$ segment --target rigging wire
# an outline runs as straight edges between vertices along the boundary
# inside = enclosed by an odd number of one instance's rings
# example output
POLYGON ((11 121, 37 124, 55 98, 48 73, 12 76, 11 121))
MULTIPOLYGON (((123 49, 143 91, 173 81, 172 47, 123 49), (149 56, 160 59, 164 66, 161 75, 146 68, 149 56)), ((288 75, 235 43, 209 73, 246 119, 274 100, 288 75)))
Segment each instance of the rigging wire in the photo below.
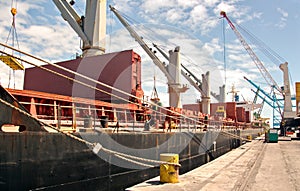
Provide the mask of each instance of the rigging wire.
MULTIPOLYGON (((268 58, 277 66, 278 66, 283 63, 287 61, 286 60, 276 52, 273 50, 261 40, 252 33, 246 29, 246 28, 239 24, 233 21, 232 21, 239 30, 240 31, 243 33, 246 38, 250 40, 255 47, 256 47, 268 58)), ((289 77, 291 81, 291 84, 293 84, 293 81, 290 71, 289 72, 289 77)), ((291 87, 290 85, 291 91, 295 91, 292 89, 294 89, 293 85, 291 87)))
MULTIPOLYGON (((93 79, 86 76, 63 67, 56 64, 51 63, 34 56, 9 46, 4 44, 0 43, 0 45, 21 53, 32 58, 50 65, 83 78, 98 84, 105 87, 112 89, 125 95, 127 95, 133 97, 137 99, 142 99, 116 88, 109 85, 93 79)), ((129 103, 137 105, 139 104, 130 101, 117 95, 110 93, 98 88, 85 83, 80 81, 64 75, 60 73, 53 71, 52 70, 25 60, 21 58, 18 58, 12 55, 9 55, 16 59, 20 60, 29 64, 35 66, 59 76, 66 78, 80 84, 85 86, 96 90, 115 97, 121 100, 123 100, 129 103)), ((170 110, 159 105, 155 104, 149 102, 144 100, 147 104, 151 104, 161 109, 174 114, 178 116, 181 116, 186 119, 193 121, 198 124, 204 124, 198 120, 195 120, 195 119, 184 115, 175 111, 170 110)), ((0 53, 1 53, 8 55, 10 54, 3 51, 0 51, 0 53)), ((154 112, 165 115, 163 112, 155 111, 154 112)), ((172 118, 176 118, 177 117, 171 116, 168 117, 172 118)))
MULTIPOLYGON (((126 21, 136 30, 134 31, 139 31, 139 34, 143 34, 143 41, 149 46, 150 42, 152 47, 153 42, 158 41, 169 42, 167 43, 173 45, 173 47, 178 46, 172 42, 170 42, 168 38, 163 36, 159 34, 151 28, 146 26, 147 25, 135 25, 131 23, 139 23, 139 22, 122 12, 121 13, 118 9, 119 14, 121 14, 126 21), (149 37, 149 32, 148 32, 149 31, 153 34, 157 34, 155 35, 150 35, 149 37), (152 37, 154 36, 155 38, 152 37)), ((187 56, 185 54, 181 52, 181 54, 188 63, 196 68, 200 67, 199 66, 199 64, 197 64, 193 61, 187 56)), ((169 48, 166 51, 165 48, 160 48, 166 52, 169 52, 167 51, 174 48, 169 48)), ((159 47, 163 47, 158 45, 157 45, 159 47)), ((211 64, 208 65, 211 67, 211 64)), ((196 72, 199 73, 199 71, 196 72)), ((155 44, 157 44, 156 42, 155 44)), ((170 45, 168 46, 170 47, 170 45)), ((165 47, 167 47, 166 45, 165 47)), ((202 72, 203 74, 203 71, 202 72)))
POLYGON ((278 54, 278 53, 273 50, 261 40, 252 33, 246 29, 241 25, 233 21, 232 21, 239 30, 240 31, 244 34, 244 38, 245 37, 251 41, 254 46, 260 49, 263 54, 271 60, 274 64, 278 66, 280 64, 285 62, 285 59, 278 54))
POLYGON ((222 29, 223 45, 223 54, 224 70, 224 75, 225 85, 226 87, 227 79, 227 72, 226 74, 227 70, 226 55, 226 43, 225 28, 225 21, 226 20, 222 19, 222 29))
MULTIPOLYGON (((140 34, 143 34, 143 39, 144 41, 148 41, 150 45, 151 44, 155 41, 159 41, 164 40, 162 41, 167 41, 168 39, 159 35, 157 33, 157 32, 152 29, 153 28, 148 27, 144 24, 143 24, 135 19, 134 19, 126 14, 118 10, 119 14, 122 15, 123 18, 133 27, 135 31, 139 31, 140 34), (148 31, 150 31, 152 34, 150 36, 148 31), (158 35, 152 35, 156 33, 158 35)), ((178 46, 171 42, 167 42, 173 44, 174 46, 178 46)), ((149 25, 151 25, 150 23, 149 25)))

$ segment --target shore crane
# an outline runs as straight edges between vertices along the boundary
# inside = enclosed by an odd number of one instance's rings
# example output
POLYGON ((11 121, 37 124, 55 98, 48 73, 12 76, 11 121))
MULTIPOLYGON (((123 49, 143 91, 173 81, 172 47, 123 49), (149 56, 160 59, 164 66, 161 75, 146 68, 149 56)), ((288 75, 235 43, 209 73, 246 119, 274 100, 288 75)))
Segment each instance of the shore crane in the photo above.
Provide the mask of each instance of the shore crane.
POLYGON ((222 11, 221 10, 220 14, 222 17, 226 19, 231 28, 234 32, 237 37, 240 41, 243 46, 250 56, 251 58, 254 62, 262 75, 266 81, 270 86, 274 86, 282 95, 283 93, 281 89, 276 82, 272 77, 268 71, 260 60, 249 45, 245 40, 238 30, 236 28, 229 18, 227 17, 226 12, 222 11))
POLYGON ((248 44, 240 33, 236 28, 229 18, 227 17, 226 12, 222 11, 221 10, 220 15, 224 18, 225 18, 237 37, 256 65, 262 75, 266 81, 271 87, 275 89, 283 96, 284 100, 284 109, 283 113, 281 112, 280 107, 278 104, 278 108, 280 112, 282 120, 281 121, 280 127, 281 131, 281 135, 285 135, 286 128, 290 126, 294 126, 297 125, 295 121, 296 113, 297 112, 292 111, 292 105, 290 89, 290 85, 288 73, 288 64, 287 62, 280 64, 279 68, 283 71, 284 87, 280 88, 276 82, 272 77, 268 71, 260 60, 249 45, 248 44))

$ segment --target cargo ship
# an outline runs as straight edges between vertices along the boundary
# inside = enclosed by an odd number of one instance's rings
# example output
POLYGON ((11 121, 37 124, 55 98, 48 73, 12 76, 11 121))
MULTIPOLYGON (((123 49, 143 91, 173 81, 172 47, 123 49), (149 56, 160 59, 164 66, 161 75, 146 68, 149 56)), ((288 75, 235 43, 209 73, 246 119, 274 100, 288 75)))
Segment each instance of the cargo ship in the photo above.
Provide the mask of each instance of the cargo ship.
MULTIPOLYGON (((157 104, 158 98, 153 96, 151 102, 145 99, 141 84, 141 57, 132 50, 110 53, 97 54, 104 49, 84 40, 83 56, 76 59, 53 64, 47 62, 43 65, 25 69, 24 88, 20 90, 0 87, 0 183, 0 190, 122 190, 135 184, 158 175, 160 162, 159 158, 162 153, 179 153, 180 173, 184 173, 209 161, 241 145, 246 141, 259 135, 263 130, 261 123, 251 123, 250 113, 243 108, 239 109, 236 102, 211 104, 204 95, 202 104, 178 107, 180 98, 177 91, 172 94, 173 90, 183 91, 184 87, 178 87, 176 81, 169 87, 170 97, 170 107, 164 107, 157 104)), ((3 51, 1 61, 16 69, 22 68, 20 61, 35 65, 33 63, 3 51)), ((42 60, 31 55, 1 43, 5 47, 21 53, 34 59, 42 60)), ((65 1, 54 1, 60 9, 71 5, 65 1)), ((170 70, 170 78, 176 78, 180 71, 170 70)), ((86 1, 95 7, 106 1, 95 1, 86 1)), ((178 49, 174 49, 174 56, 178 54, 178 49)))

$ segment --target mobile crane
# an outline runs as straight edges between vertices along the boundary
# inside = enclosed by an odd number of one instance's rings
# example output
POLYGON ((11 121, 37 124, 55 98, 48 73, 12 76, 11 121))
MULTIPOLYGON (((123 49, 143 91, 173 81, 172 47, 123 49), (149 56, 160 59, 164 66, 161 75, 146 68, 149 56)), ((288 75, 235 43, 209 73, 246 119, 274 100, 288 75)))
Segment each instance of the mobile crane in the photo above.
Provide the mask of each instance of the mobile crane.
POLYGON ((222 11, 220 13, 221 17, 225 18, 237 37, 256 65, 262 75, 268 84, 272 87, 273 87, 283 96, 284 100, 284 109, 283 113, 281 113, 279 105, 278 108, 281 114, 282 119, 281 120, 280 129, 281 135, 285 135, 286 129, 290 127, 291 126, 295 127, 300 125, 299 120, 296 120, 296 112, 292 111, 292 104, 291 99, 290 86, 288 74, 288 63, 286 62, 282 64, 280 64, 280 68, 283 72, 284 86, 283 88, 280 88, 276 82, 272 77, 268 71, 260 60, 249 45, 248 44, 240 33, 236 28, 229 18, 227 17, 226 12, 222 11))

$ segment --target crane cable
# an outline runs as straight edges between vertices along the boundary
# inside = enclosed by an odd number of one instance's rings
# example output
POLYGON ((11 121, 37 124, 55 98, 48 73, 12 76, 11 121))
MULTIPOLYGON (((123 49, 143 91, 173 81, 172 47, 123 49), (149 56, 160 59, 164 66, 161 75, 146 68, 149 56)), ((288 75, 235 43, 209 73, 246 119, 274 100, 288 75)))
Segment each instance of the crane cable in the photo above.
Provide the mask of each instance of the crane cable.
POLYGON ((226 42, 225 27, 225 21, 226 20, 222 19, 222 29, 223 45, 223 55, 224 71, 224 77, 225 83, 224 83, 226 87, 227 79, 227 75, 226 71, 227 71, 226 54, 226 42))
MULTIPOLYGON (((168 38, 163 36, 160 34, 159 34, 151 28, 144 25, 139 24, 139 22, 122 12, 118 10, 118 12, 130 25, 135 31, 139 31, 139 34, 142 34, 143 41, 149 46, 150 42, 152 46, 152 44, 156 44, 156 46, 167 52, 171 49, 174 49, 172 48, 168 48, 170 49, 166 50, 167 46, 164 47, 166 48, 163 48, 159 45, 157 43, 153 43, 153 42, 158 41, 162 41, 167 42, 173 46, 178 46, 178 45, 171 42, 168 38), (150 36, 148 31, 150 31, 151 34, 155 34, 157 35, 152 35, 150 36), (137 25, 134 23, 138 23, 138 25, 137 25), (153 38, 153 36, 155 37, 157 38, 153 38)), ((199 69, 199 65, 197 64, 193 61, 187 56, 182 52, 181 51, 181 55, 185 57, 181 58, 183 59, 187 62, 189 66, 191 66, 194 71, 194 73, 206 73, 202 71, 204 70, 199 69)), ((220 82, 213 79, 211 80, 213 80, 217 83, 219 83, 220 82)), ((212 66, 211 62, 208 66, 211 67, 213 67, 212 66)), ((217 64, 214 64, 215 67, 217 67, 217 64)))
POLYGON ((242 32, 246 38, 247 37, 253 44, 254 45, 260 49, 264 55, 268 57, 274 64, 278 65, 285 62, 285 59, 278 54, 278 53, 273 50, 268 46, 261 40, 249 31, 240 25, 236 23, 234 23, 236 27, 237 27, 241 30, 238 31, 242 31, 242 32))
MULTIPOLYGON (((238 27, 243 33, 245 37, 249 37, 248 38, 253 44, 255 46, 259 49, 260 49, 263 54, 267 57, 277 66, 278 66, 283 63, 287 61, 286 60, 276 52, 273 50, 261 40, 249 31, 240 25, 236 23, 234 23, 236 27, 238 27)), ((291 80, 291 84, 293 84, 293 80, 290 71, 288 71, 289 75, 289 77, 291 80)), ((295 91, 293 89, 293 86, 291 86, 291 91, 295 91)))
POLYGON ((162 161, 150 159, 143 158, 123 153, 115 151, 105 148, 99 143, 93 143, 76 136, 70 133, 62 131, 56 127, 49 124, 45 123, 39 119, 33 116, 27 112, 0 98, 0 102, 11 108, 16 110, 30 118, 31 118, 52 129, 69 137, 80 142, 84 143, 89 146, 92 147, 92 151, 96 154, 101 150, 107 153, 111 154, 124 160, 128 162, 130 162, 134 164, 150 168, 157 167, 155 166, 157 165, 166 164, 171 165, 182 166, 178 163, 175 163, 162 161), (150 165, 146 163, 151 163, 156 164, 156 165, 150 165), (137 162, 140 161, 142 162, 137 162))
MULTIPOLYGON (((8 42, 11 35, 12 41, 12 45, 14 48, 15 44, 15 40, 16 41, 18 49, 19 49, 18 35, 17 34, 16 27, 15 22, 16 24, 17 5, 17 0, 16 1, 12 0, 11 3, 11 13, 13 17, 12 19, 12 23, 10 28, 9 33, 6 40, 6 44, 8 44, 8 42)), ((11 70, 13 71, 13 75, 14 83, 13 85, 15 89, 15 71, 12 67, 10 70, 9 68, 9 73, 8 88, 10 87, 11 77, 11 70)), ((11 54, 13 55, 14 52, 13 49, 11 54)), ((5 46, 3 50, 4 52, 5 48, 5 46)), ((10 67, 9 64, 8 66, 10 67)), ((1 55, 3 55, 2 53, 1 55)), ((22 66, 22 63, 21 64, 22 66)))

